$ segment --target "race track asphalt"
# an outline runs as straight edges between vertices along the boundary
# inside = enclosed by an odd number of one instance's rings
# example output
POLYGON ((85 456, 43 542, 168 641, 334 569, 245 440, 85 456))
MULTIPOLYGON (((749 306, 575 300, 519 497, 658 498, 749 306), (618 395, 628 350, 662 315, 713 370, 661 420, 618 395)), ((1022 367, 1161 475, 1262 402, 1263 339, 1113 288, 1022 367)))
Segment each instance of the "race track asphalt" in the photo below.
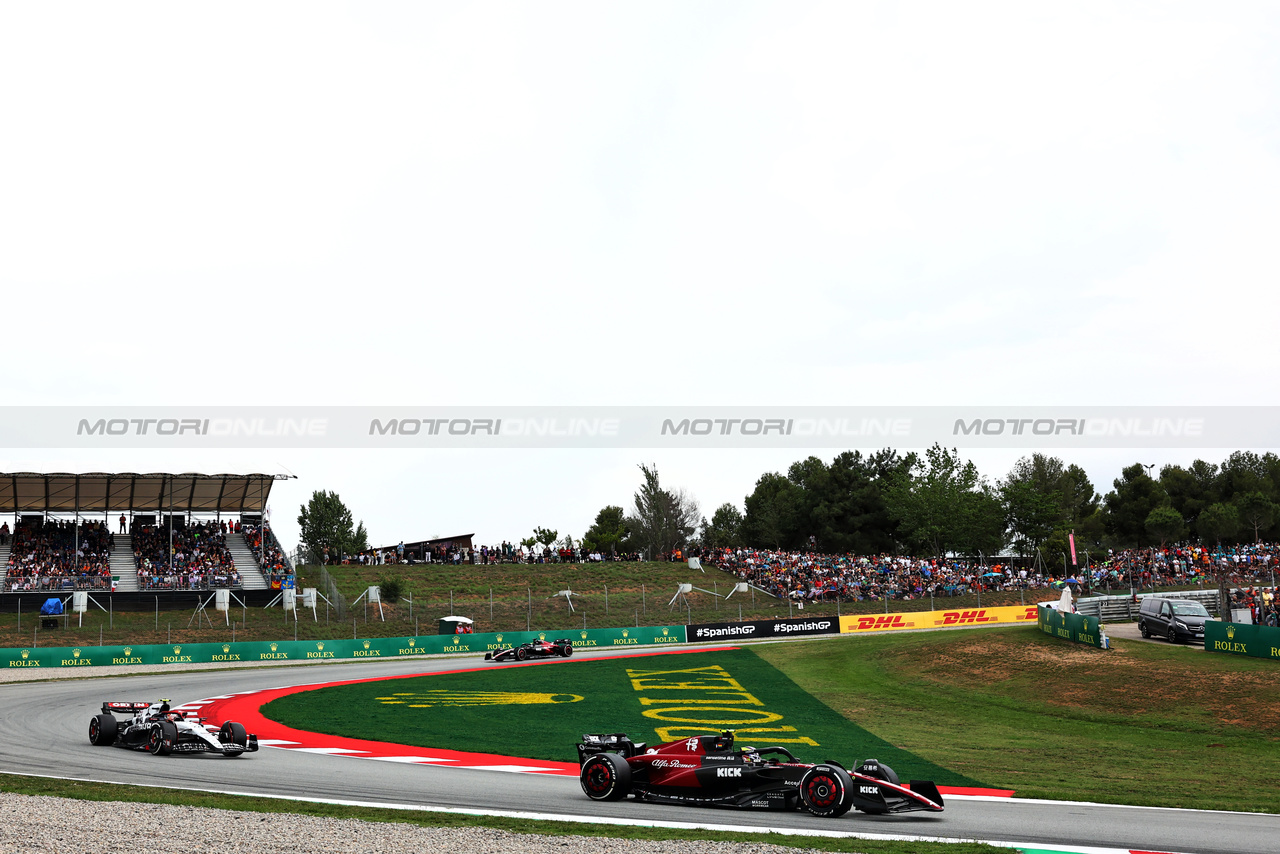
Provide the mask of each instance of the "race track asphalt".
MULTIPOLYGON (((0 767, 10 773, 265 796, 433 808, 500 810, 624 820, 630 823, 685 822, 763 830, 788 828, 955 839, 993 840, 1028 846, 1063 844, 1194 854, 1273 854, 1280 844, 1280 816, 998 799, 948 798, 946 813, 876 817, 852 813, 834 821, 803 813, 731 811, 624 802, 598 803, 585 798, 574 778, 396 763, 267 748, 234 760, 212 755, 154 757, 144 752, 89 746, 87 724, 104 700, 151 700, 167 696, 177 704, 238 692, 349 679, 437 672, 484 665, 477 656, 299 667, 168 673, 0 685, 0 767)), ((572 666, 571 662, 552 662, 517 666, 572 666)))

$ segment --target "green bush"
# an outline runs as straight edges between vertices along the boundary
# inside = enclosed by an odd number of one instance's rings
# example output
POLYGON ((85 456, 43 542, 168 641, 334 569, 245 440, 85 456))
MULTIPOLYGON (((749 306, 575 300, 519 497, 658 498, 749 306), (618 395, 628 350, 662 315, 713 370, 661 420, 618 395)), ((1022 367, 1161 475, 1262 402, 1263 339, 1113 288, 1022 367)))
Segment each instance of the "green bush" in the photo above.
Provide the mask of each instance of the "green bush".
POLYGON ((402 597, 404 592, 404 580, 398 575, 384 575, 379 577, 378 582, 381 598, 384 603, 393 604, 397 603, 402 597))

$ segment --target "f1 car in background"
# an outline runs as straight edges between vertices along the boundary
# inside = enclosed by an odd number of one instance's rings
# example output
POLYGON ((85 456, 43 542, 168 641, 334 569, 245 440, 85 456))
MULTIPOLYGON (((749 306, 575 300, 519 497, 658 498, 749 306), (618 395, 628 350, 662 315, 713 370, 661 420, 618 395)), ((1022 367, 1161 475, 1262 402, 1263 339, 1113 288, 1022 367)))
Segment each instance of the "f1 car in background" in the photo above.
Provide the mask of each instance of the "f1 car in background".
POLYGON ((168 699, 157 702, 103 702, 101 713, 92 718, 89 725, 89 742, 97 747, 111 745, 138 750, 146 750, 153 754, 219 752, 228 758, 259 750, 257 735, 247 733, 241 724, 230 721, 224 722, 216 734, 204 724, 206 719, 171 709, 168 699), (119 719, 116 715, 130 715, 127 719, 119 719))
POLYGON ((485 660, 502 661, 524 661, 529 659, 555 657, 570 657, 574 651, 570 639, 558 639, 552 641, 538 640, 527 642, 514 647, 509 647, 486 653, 485 660))
POLYGON ((637 800, 691 805, 788 810, 804 809, 820 817, 838 817, 853 808, 873 815, 917 811, 943 812, 943 800, 934 782, 914 780, 904 787, 893 770, 871 758, 851 772, 834 761, 812 764, 799 762, 784 746, 734 749, 734 733, 727 731, 717 735, 698 736, 649 748, 645 743, 634 743, 624 734, 587 734, 577 746, 581 768, 580 781, 585 794, 596 801, 618 800, 631 793, 637 800))

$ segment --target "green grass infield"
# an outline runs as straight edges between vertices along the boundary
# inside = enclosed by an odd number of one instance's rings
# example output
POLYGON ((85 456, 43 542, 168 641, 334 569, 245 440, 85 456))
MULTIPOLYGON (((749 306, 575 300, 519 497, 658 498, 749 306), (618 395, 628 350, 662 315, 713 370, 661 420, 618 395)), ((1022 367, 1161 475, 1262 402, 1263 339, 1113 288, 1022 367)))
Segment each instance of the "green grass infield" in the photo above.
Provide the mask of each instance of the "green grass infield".
POLYGON ((664 742, 727 729, 735 730, 739 744, 785 746, 803 761, 835 760, 851 767, 872 756, 894 768, 903 779, 930 779, 941 785, 983 786, 987 783, 954 772, 893 745, 847 719, 810 694, 750 648, 725 651, 568 662, 366 682, 309 690, 280 698, 263 707, 265 717, 292 727, 352 738, 368 738, 422 747, 518 755, 526 758, 575 762, 575 746, 585 732, 629 734, 634 741, 664 742))

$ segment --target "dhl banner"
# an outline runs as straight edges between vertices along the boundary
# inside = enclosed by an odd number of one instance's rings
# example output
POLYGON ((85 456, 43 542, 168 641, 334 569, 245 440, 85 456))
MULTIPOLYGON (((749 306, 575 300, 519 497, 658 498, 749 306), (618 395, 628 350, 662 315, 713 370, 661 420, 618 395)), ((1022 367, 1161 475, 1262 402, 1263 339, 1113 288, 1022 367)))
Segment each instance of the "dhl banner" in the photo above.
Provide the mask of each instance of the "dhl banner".
POLYGON ((941 610, 922 612, 896 613, 880 615, 848 615, 840 618, 840 633, 872 632, 908 629, 928 629, 952 626, 976 626, 1021 623, 1033 623, 1037 621, 1037 607, 1033 605, 941 610))

